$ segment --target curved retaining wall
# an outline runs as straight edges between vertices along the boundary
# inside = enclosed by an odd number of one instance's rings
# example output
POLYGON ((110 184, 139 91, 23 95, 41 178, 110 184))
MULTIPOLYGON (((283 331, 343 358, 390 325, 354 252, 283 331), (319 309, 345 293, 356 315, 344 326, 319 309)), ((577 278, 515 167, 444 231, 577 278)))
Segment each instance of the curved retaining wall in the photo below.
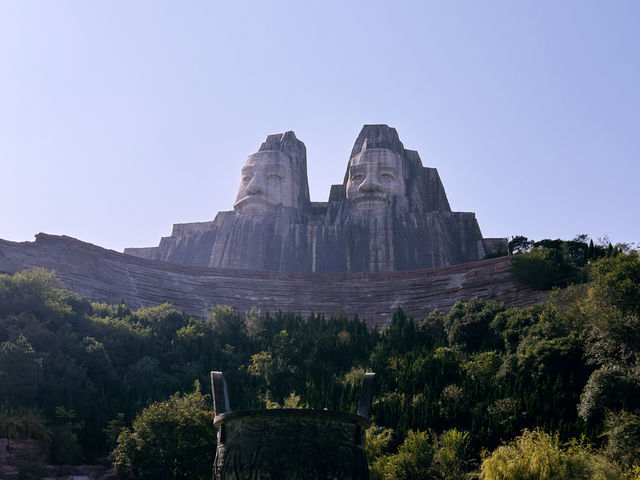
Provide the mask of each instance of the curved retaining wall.
POLYGON ((382 273, 285 273, 197 267, 145 259, 102 248, 70 237, 42 234, 37 234, 35 242, 13 242, 0 240, 0 273, 14 273, 27 268, 41 267, 54 271, 66 287, 94 301, 116 304, 123 300, 133 308, 146 307, 169 301, 177 310, 204 317, 213 304, 228 304, 241 313, 254 306, 264 311, 293 311, 305 316, 313 312, 329 314, 341 310, 350 316, 356 314, 371 327, 380 327, 389 324, 393 310, 399 306, 418 321, 435 308, 445 312, 457 301, 477 297, 504 302, 507 306, 522 306, 542 301, 546 294, 521 288, 510 281, 509 269, 511 257, 503 257, 441 268, 382 273))

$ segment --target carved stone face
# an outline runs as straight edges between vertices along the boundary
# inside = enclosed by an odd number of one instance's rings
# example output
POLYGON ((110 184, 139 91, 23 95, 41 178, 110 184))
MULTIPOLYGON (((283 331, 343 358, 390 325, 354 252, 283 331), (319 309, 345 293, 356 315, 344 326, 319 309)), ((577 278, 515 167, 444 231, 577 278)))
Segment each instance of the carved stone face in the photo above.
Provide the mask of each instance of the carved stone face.
POLYGON ((291 166, 291 161, 287 155, 281 152, 273 151, 264 151, 249 156, 242 168, 242 178, 234 206, 235 211, 246 213, 263 213, 275 211, 281 208, 296 207, 298 195, 298 187, 294 180, 294 176, 291 166))
POLYGON ((393 196, 402 196, 406 195, 406 189, 404 177, 403 162, 400 156, 391 150, 380 148, 375 148, 364 151, 352 158, 349 164, 348 178, 346 188, 346 195, 353 207, 361 210, 386 208, 391 202, 393 196))

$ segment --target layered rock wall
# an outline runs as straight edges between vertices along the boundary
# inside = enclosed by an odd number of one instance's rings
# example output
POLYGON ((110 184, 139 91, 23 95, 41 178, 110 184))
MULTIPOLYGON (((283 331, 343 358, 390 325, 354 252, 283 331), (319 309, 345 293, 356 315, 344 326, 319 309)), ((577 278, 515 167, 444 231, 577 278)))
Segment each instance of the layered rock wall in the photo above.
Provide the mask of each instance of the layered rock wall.
POLYGON ((395 308, 399 306, 418 320, 434 309, 447 310, 457 301, 476 297, 501 301, 510 306, 523 306, 542 300, 545 294, 519 288, 511 282, 509 272, 510 256, 442 268, 380 273, 286 273, 189 266, 145 259, 108 250, 67 237, 39 234, 34 242, 17 243, 0 240, 0 272, 14 273, 26 268, 39 267, 54 270, 66 287, 94 301, 116 304, 123 300, 133 308, 146 307, 170 301, 176 309, 203 317, 214 304, 229 304, 241 313, 253 307, 272 312, 279 310, 296 312, 306 316, 313 312, 329 314, 341 310, 350 315, 358 314, 371 328, 387 325, 395 308))

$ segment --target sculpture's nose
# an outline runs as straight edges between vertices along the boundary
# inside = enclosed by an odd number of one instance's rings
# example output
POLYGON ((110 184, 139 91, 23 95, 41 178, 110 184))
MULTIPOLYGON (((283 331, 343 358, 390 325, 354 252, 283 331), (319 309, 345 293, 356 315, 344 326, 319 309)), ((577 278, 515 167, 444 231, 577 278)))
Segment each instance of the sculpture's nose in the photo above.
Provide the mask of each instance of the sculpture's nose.
POLYGON ((259 174, 255 174, 247 186, 246 190, 247 194, 254 195, 264 193, 264 186, 262 178, 259 174))
POLYGON ((367 176, 358 188, 359 192, 365 193, 382 192, 382 187, 375 176, 367 175, 367 176))

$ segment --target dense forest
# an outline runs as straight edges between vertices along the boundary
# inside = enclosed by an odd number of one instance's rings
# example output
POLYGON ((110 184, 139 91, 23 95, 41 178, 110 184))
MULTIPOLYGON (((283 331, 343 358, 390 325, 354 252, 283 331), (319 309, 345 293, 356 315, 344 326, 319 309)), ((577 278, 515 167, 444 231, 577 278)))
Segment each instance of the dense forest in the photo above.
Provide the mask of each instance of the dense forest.
MULTIPOLYGON (((549 268, 554 282, 538 284, 538 288, 555 288, 545 303, 523 309, 477 299, 457 303, 448 313, 434 311, 425 318, 408 319, 401 309, 395 310, 391 324, 382 331, 371 331, 357 318, 348 318, 341 312, 304 318, 294 313, 249 311, 241 316, 227 306, 214 306, 204 320, 177 311, 167 304, 133 311, 123 303, 114 306, 94 303, 64 289, 52 273, 39 269, 0 277, 0 437, 36 439, 46 447, 48 463, 88 463, 107 456, 123 471, 142 479, 210 478, 216 439, 212 420, 209 371, 224 371, 232 409, 303 407, 355 412, 363 372, 376 372, 372 425, 366 437, 371 479, 511 479, 557 478, 640 479, 640 254, 627 246, 597 247, 578 239, 586 247, 572 248, 571 242, 536 244, 518 236, 512 246, 515 278, 525 283, 539 280, 540 261, 549 268)), ((25 459, 23 478, 37 478, 44 459, 25 459)))

